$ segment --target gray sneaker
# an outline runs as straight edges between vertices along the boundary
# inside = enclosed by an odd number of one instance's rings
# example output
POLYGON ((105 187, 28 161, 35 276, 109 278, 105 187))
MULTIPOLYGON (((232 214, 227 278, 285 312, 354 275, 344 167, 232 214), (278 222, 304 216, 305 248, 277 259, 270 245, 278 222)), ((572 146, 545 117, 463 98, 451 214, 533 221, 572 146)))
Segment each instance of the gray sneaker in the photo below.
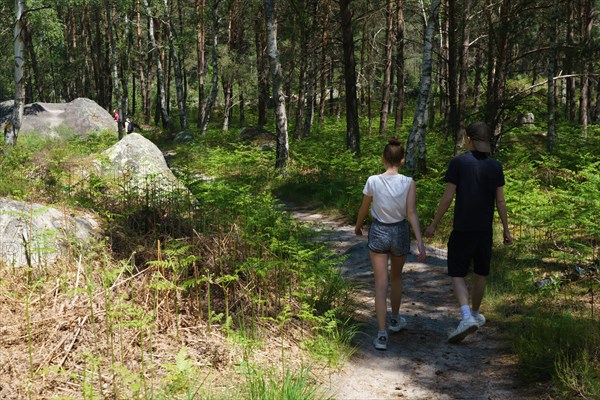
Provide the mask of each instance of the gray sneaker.
POLYGON ((387 343, 388 337, 383 335, 376 337, 374 340, 374 347, 378 350, 386 350, 387 348, 387 343))
POLYGON ((393 332, 398 332, 403 329, 407 327, 407 321, 402 317, 392 317, 389 322, 388 329, 389 330, 393 332))
POLYGON ((461 342, 464 338, 478 330, 479 327, 477 322, 473 316, 461 320, 457 328, 450 334, 448 338, 448 342, 454 344, 461 342))
POLYGON ((474 315, 473 317, 477 323, 478 327, 481 328, 486 323, 486 319, 482 314, 478 314, 477 316, 474 315))

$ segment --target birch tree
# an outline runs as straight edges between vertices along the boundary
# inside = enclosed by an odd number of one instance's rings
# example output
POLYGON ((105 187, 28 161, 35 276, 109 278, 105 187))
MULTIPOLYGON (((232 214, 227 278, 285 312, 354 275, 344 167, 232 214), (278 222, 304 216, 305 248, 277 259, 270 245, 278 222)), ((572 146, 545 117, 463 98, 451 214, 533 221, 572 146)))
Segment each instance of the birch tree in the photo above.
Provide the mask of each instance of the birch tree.
POLYGON ((276 158, 275 168, 284 173, 289 159, 289 150, 287 126, 286 105, 284 92, 282 86, 283 73, 279 58, 279 54, 277 46, 277 21, 275 17, 275 0, 265 0, 265 14, 267 33, 267 52, 269 56, 271 69, 272 89, 273 97, 275 101, 275 122, 277 135, 276 158))
POLYGON ((426 148, 425 139, 427 119, 427 104, 431 86, 432 66, 432 53, 434 36, 441 0, 432 0, 429 17, 426 25, 421 70, 421 79, 420 88, 412 128, 407 142, 406 167, 409 173, 424 173, 426 170, 426 148))
POLYGON ((162 62, 154 33, 154 24, 152 11, 147 0, 143 0, 143 4, 148 18, 148 34, 151 46, 151 52, 155 54, 155 58, 157 69, 157 77, 158 105, 162 119, 163 127, 170 128, 171 124, 167 110, 167 107, 165 93, 164 76, 162 62))
POLYGON ((180 129, 188 129, 188 119, 184 83, 182 71, 183 67, 181 63, 176 43, 176 30, 174 25, 168 0, 163 0, 168 24, 168 37, 170 54, 173 61, 173 66, 175 78, 176 92, 179 116, 180 124, 180 129))
POLYGON ((26 8, 26 4, 25 0, 15 0, 15 18, 13 35, 14 45, 14 78, 15 90, 14 105, 12 119, 12 126, 5 130, 5 143, 11 146, 15 146, 21 125, 24 109, 25 96, 24 79, 24 40, 23 36, 24 26, 24 16, 26 8))

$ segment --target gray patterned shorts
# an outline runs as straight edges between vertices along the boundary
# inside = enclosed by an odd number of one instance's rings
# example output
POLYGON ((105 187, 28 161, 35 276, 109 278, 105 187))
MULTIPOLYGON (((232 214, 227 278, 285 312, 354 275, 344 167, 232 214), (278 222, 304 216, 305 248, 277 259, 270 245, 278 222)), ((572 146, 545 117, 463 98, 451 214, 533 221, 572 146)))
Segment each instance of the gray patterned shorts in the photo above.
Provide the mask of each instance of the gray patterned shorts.
POLYGON ((375 253, 390 253, 394 256, 402 256, 408 254, 410 251, 410 234, 408 221, 406 220, 391 224, 385 224, 376 220, 374 220, 370 227, 368 237, 368 248, 375 253))

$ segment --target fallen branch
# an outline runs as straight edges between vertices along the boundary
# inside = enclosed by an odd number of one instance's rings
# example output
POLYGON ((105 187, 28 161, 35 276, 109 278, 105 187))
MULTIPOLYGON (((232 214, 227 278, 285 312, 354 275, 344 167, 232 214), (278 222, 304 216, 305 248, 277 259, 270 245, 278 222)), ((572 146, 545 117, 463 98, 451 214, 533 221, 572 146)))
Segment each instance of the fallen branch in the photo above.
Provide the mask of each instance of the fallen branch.
POLYGON ((78 322, 78 328, 73 338, 66 351, 66 353, 62 360, 58 366, 58 369, 62 368, 73 347, 75 342, 79 335, 82 329, 83 324, 85 323, 88 317, 87 314, 83 319, 78 322))

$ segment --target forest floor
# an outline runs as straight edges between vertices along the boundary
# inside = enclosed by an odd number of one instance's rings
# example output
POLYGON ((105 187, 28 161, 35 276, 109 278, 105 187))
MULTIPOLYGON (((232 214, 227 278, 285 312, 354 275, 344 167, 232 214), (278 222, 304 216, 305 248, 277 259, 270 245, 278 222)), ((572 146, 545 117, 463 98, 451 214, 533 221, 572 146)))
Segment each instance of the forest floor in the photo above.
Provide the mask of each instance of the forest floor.
MULTIPOLYGON (((502 332, 502 326, 489 318, 485 326, 458 344, 448 344, 447 335, 459 323, 459 312, 452 292, 451 281, 446 274, 446 251, 428 247, 427 258, 424 263, 417 262, 414 248, 404 267, 404 290, 400 313, 407 319, 408 327, 397 333, 390 332, 387 351, 379 351, 373 348, 373 339, 377 330, 374 309, 374 292, 373 275, 368 253, 366 234, 360 237, 354 235, 354 227, 345 220, 324 215, 309 209, 296 208, 291 211, 296 219, 307 223, 320 232, 318 240, 323 241, 338 254, 347 255, 341 271, 356 285, 355 297, 359 308, 357 315, 361 328, 354 342, 358 350, 340 369, 329 375, 325 388, 334 399, 343 400, 408 399, 412 400, 465 399, 473 400, 520 399, 526 400, 543 398, 541 387, 527 386, 519 382, 516 357, 511 352, 507 338, 502 332)), ((485 300, 481 311, 485 314, 485 300)))

